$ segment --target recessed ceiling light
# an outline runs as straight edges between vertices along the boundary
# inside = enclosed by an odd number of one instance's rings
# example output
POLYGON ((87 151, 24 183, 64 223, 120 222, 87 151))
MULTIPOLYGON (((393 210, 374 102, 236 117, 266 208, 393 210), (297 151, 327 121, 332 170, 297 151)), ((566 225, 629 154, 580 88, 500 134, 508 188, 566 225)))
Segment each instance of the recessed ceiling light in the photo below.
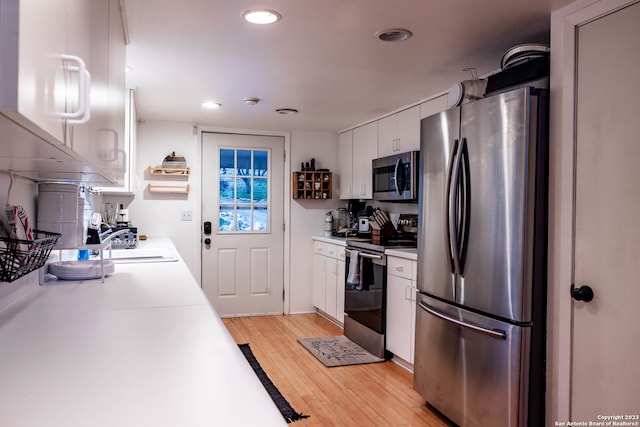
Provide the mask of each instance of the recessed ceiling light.
POLYGON ((393 42, 402 41, 406 40, 412 36, 411 32, 405 29, 390 29, 386 30, 380 31, 375 34, 377 38, 383 41, 393 42))
POLYGON ((289 108, 282 108, 275 110, 278 113, 284 115, 288 115, 297 114, 298 112, 298 110, 297 109, 289 108))
POLYGON ((254 9, 250 10, 247 10, 242 13, 243 18, 248 22, 255 24, 271 24, 279 21, 282 17, 279 13, 274 11, 263 9, 254 9))
POLYGON ((203 107, 209 109, 216 109, 221 107, 222 105, 219 103, 211 101, 206 101, 201 104, 202 106, 203 107))

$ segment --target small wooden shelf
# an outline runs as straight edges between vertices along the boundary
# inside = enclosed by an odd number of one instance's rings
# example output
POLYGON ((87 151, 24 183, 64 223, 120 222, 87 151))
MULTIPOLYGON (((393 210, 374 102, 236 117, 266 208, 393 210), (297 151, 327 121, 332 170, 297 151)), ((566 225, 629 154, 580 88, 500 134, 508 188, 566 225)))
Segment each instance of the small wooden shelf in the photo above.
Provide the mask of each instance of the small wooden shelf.
POLYGON ((176 194, 189 194, 190 185, 160 185, 148 184, 147 190, 151 193, 155 193, 176 194))
POLYGON ((332 173, 328 171, 296 171, 292 173, 292 195, 293 199, 332 199, 332 173))
POLYGON ((185 177, 190 175, 190 167, 163 167, 159 166, 153 167, 149 166, 148 170, 150 175, 155 176, 185 177))

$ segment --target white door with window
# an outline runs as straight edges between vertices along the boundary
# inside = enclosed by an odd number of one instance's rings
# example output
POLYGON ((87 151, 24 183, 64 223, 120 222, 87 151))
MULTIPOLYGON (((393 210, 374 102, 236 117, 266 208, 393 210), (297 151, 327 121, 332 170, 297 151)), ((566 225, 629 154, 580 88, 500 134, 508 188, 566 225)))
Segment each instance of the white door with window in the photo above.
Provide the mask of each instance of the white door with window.
POLYGON ((268 136, 202 132, 202 286, 205 293, 219 314, 225 317, 283 313, 284 265, 284 193, 284 138, 280 136, 268 136))

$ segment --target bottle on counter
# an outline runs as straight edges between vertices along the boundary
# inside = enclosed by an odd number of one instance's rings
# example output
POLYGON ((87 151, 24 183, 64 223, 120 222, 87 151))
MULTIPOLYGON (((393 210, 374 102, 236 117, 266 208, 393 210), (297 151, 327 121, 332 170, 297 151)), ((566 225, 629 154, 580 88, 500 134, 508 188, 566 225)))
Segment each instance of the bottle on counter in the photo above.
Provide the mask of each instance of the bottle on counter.
POLYGON ((326 213, 326 214, 324 222, 324 234, 327 238, 328 237, 332 236, 333 228, 333 216, 331 211, 330 211, 326 213))

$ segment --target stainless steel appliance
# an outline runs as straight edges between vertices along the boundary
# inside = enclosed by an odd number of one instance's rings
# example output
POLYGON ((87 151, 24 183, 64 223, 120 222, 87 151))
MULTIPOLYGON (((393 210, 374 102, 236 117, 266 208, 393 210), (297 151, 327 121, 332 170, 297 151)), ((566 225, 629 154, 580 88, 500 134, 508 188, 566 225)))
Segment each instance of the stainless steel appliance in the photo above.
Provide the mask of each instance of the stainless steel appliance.
POLYGON ((497 94, 421 120, 421 154, 418 253, 418 286, 414 375, 414 387, 424 399, 460 426, 536 426, 544 424, 544 379, 546 286, 547 134, 547 92, 528 87, 497 94))
MULTIPOLYGON (((382 358, 390 356, 385 350, 386 308, 387 277, 385 249, 392 247, 416 247, 416 234, 408 232, 385 237, 383 244, 373 244, 371 238, 357 237, 347 238, 345 274, 345 304, 344 335, 371 353, 382 358), (356 281, 350 276, 350 270, 354 267, 358 269, 356 281), (355 266, 353 257, 357 258, 355 266)), ((399 221, 399 230, 409 230, 408 224, 413 224, 415 215, 401 215, 399 221)))
POLYGON ((372 160, 373 178, 373 199, 380 201, 389 201, 402 202, 417 201, 418 197, 418 187, 419 151, 412 151, 376 159, 372 160))

